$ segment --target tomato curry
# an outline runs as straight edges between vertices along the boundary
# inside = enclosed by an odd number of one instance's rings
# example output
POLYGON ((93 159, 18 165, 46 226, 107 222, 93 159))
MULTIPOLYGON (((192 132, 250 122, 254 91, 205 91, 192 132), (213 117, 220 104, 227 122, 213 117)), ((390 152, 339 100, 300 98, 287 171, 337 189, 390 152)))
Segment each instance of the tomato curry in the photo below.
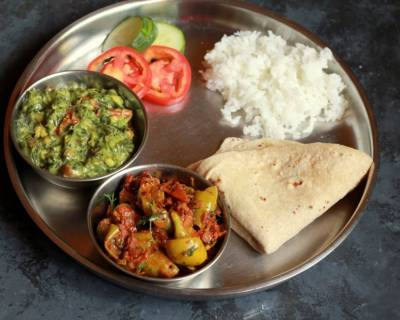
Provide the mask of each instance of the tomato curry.
POLYGON ((169 278, 186 274, 194 271, 206 264, 215 253, 218 241, 226 232, 224 227, 222 213, 217 204, 218 200, 218 192, 216 187, 212 186, 202 191, 196 190, 192 187, 184 184, 173 178, 161 179, 146 172, 137 176, 129 175, 125 177, 122 187, 118 195, 118 205, 114 194, 106 195, 109 203, 106 215, 97 225, 97 235, 109 256, 118 264, 139 275, 154 277, 169 278))

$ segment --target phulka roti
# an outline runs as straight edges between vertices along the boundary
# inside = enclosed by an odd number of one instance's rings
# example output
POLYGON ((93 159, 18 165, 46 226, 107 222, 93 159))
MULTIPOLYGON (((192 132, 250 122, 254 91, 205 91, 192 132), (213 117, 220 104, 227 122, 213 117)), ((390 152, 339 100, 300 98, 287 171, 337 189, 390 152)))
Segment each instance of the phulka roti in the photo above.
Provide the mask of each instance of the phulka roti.
POLYGON ((261 138, 262 139, 248 140, 234 137, 230 137, 225 139, 221 145, 217 152, 236 151, 257 150, 273 146, 280 146, 292 144, 300 144, 296 141, 284 140, 277 140, 261 138))
POLYGON ((236 232, 258 251, 265 253, 272 253, 322 214, 354 188, 366 174, 372 163, 372 158, 360 151, 337 144, 320 143, 304 144, 297 142, 263 139, 249 141, 237 138, 227 138, 216 154, 193 165, 192 168, 208 179, 214 181, 223 193, 227 204, 231 211, 232 221, 232 228, 236 232))
MULTIPOLYGON (((225 139, 216 153, 219 153, 229 151, 238 151, 255 150, 262 149, 266 147, 281 145, 291 144, 295 144, 299 142, 286 140, 282 140, 264 139, 266 138, 252 140, 248 140, 235 137, 230 137, 225 139)), ((202 160, 200 160, 188 166, 189 169, 196 171, 202 160)))

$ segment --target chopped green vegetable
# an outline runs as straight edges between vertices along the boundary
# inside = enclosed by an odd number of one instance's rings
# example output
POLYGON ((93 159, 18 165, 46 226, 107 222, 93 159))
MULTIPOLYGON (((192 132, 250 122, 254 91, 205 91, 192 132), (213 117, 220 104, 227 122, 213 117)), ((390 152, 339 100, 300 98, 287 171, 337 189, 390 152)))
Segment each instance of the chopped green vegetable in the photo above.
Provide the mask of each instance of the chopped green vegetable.
POLYGON ((17 142, 23 153, 31 159, 34 165, 47 170, 51 173, 72 177, 88 178, 103 175, 120 166, 127 160, 134 150, 134 133, 131 126, 132 110, 124 106, 124 98, 114 90, 110 90, 98 88, 88 88, 71 82, 68 86, 57 88, 47 88, 43 90, 32 89, 27 94, 17 115, 16 122, 16 134, 17 142))
POLYGON ((137 271, 140 272, 144 270, 146 266, 146 263, 143 262, 141 263, 137 266, 137 271))

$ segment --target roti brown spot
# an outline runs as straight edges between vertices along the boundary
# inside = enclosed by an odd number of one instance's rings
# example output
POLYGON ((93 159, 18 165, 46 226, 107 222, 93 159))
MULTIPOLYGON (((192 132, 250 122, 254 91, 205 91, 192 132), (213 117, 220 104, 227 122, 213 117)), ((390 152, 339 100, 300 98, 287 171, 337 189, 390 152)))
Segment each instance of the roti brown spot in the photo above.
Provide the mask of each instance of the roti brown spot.
POLYGON ((342 198, 356 186, 368 171, 372 163, 371 157, 361 151, 337 144, 321 143, 303 144, 298 142, 266 139, 250 140, 226 138, 217 153, 199 162, 196 171, 208 179, 220 179, 219 188, 224 194, 225 200, 231 209, 231 214, 234 221, 232 228, 236 232, 259 252, 271 253, 277 250, 280 246, 293 237, 342 198), (268 206, 264 205, 264 201, 260 201, 260 194, 268 194, 268 206), (279 170, 274 169, 279 166, 279 170))

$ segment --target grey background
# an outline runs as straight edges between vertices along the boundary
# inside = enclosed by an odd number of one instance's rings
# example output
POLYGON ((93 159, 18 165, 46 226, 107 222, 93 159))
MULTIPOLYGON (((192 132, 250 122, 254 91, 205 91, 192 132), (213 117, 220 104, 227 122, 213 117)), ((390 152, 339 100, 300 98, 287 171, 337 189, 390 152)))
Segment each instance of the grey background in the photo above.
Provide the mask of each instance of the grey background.
MULTIPOLYGON (((204 302, 192 302, 161 299, 128 291, 102 280, 79 265, 60 250, 37 228, 24 211, 11 187, 2 156, 0 164, 1 175, 0 214, 0 319, 153 319, 361 319, 400 319, 400 103, 400 1, 310 1, 253 1, 275 11, 305 26, 327 43, 347 62, 366 90, 377 116, 381 148, 381 161, 377 185, 360 223, 349 237, 337 250, 316 266, 275 289, 236 299, 204 302)), ((40 0, 0 0, 0 79, 1 123, 3 123, 5 108, 12 89, 23 70, 37 51, 57 32, 75 20, 92 11, 114 2, 109 0, 40 0)))

